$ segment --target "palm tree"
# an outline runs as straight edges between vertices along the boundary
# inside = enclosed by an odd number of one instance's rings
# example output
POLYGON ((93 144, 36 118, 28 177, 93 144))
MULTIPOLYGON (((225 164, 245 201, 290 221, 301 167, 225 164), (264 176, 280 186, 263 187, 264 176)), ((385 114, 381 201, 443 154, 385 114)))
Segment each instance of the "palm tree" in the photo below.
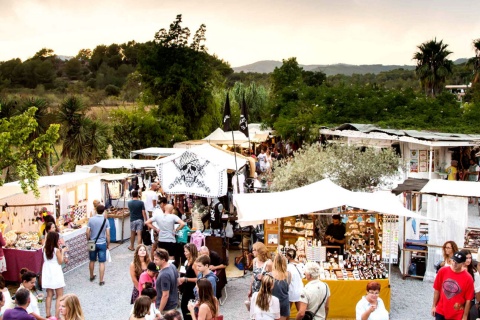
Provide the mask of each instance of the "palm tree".
POLYGON ((477 83, 480 79, 480 38, 473 41, 473 45, 475 53, 475 57, 471 58, 469 61, 473 66, 474 77, 473 84, 477 83))
POLYGON ((447 51, 448 44, 444 44, 442 39, 438 43, 436 38, 416 47, 420 50, 414 54, 413 59, 417 61, 417 65, 415 70, 425 91, 426 95, 434 97, 442 90, 447 75, 452 74, 453 62, 446 57, 453 52, 447 51))
POLYGON ((93 120, 86 115, 87 108, 79 98, 72 96, 64 101, 59 108, 58 119, 61 124, 62 149, 61 158, 52 170, 56 172, 66 159, 70 159, 76 164, 82 165, 95 163, 101 156, 105 154, 107 146, 107 136, 108 126, 97 120, 93 120))

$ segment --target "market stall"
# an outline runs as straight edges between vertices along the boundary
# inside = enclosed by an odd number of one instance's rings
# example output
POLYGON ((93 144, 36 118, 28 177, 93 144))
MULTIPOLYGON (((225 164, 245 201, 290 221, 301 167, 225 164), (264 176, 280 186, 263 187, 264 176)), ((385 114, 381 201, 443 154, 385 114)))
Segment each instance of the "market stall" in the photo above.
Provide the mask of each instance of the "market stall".
POLYGON ((45 215, 50 215, 54 218, 62 236, 69 249, 69 262, 65 267, 64 271, 68 271, 88 261, 88 255, 85 234, 89 214, 93 209, 92 201, 100 192, 100 175, 87 173, 72 173, 58 176, 51 176, 41 177, 38 181, 40 195, 37 199, 32 192, 25 194, 18 190, 19 182, 9 183, 0 188, 0 202, 3 206, 1 217, 1 226, 5 231, 4 235, 7 241, 6 257, 7 271, 3 274, 7 281, 18 281, 19 272, 22 267, 27 267, 36 272, 41 272, 42 258, 40 241, 42 220, 45 215))
MULTIPOLYGON (((428 222, 428 251, 427 263, 424 281, 433 281, 437 272, 434 267, 437 262, 443 260, 442 250, 441 248, 446 241, 451 240, 455 241, 459 247, 469 246, 469 239, 475 244, 475 239, 470 237, 475 233, 468 233, 468 197, 480 197, 480 184, 468 181, 454 181, 435 179, 428 182, 420 191, 422 195, 427 203, 427 217, 435 220, 428 222)), ((478 248, 473 248, 474 253, 478 248)))
POLYGON ((243 194, 234 195, 234 203, 237 208, 239 223, 244 226, 263 223, 260 217, 266 220, 265 229, 265 240, 270 250, 282 252, 282 248, 294 246, 304 256, 304 260, 315 261, 320 264, 321 272, 320 279, 331 283, 332 299, 329 316, 334 318, 351 317, 355 314, 354 308, 345 308, 345 300, 350 300, 353 307, 365 292, 366 282, 373 280, 382 281, 382 294, 388 310, 390 305, 389 274, 387 263, 397 262, 398 250, 398 216, 406 216, 420 218, 425 217, 405 209, 396 197, 390 193, 384 192, 373 193, 353 192, 343 189, 326 179, 303 187, 283 192, 269 193, 243 194), (347 228, 345 250, 347 254, 329 254, 321 242, 323 235, 315 234, 316 217, 322 214, 340 214, 347 228), (275 240, 270 244, 269 238, 275 240))

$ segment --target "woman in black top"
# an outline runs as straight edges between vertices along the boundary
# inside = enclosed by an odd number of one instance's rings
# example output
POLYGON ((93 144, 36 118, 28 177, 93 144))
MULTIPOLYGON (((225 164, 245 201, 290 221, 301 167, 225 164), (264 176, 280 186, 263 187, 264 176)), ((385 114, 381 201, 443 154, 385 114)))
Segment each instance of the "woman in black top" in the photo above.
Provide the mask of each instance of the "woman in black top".
POLYGON ((184 254, 187 259, 185 262, 185 276, 178 279, 180 289, 182 293, 181 308, 184 320, 192 320, 190 313, 188 309, 188 304, 189 300, 194 299, 194 289, 196 284, 197 278, 197 272, 195 262, 198 256, 198 252, 196 246, 191 243, 184 245, 184 254))

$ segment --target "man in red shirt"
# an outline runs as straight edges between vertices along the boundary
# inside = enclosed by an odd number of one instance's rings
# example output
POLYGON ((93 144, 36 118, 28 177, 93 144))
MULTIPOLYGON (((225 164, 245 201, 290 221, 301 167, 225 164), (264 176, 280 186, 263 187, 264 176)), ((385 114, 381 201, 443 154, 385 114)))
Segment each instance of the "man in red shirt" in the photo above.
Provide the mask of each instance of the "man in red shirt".
POLYGON ((432 310, 432 315, 437 320, 453 319, 454 320, 467 320, 472 300, 474 296, 474 285, 472 277, 463 268, 466 258, 464 253, 457 251, 452 258, 452 265, 441 268, 436 276, 434 284, 434 294, 432 310))

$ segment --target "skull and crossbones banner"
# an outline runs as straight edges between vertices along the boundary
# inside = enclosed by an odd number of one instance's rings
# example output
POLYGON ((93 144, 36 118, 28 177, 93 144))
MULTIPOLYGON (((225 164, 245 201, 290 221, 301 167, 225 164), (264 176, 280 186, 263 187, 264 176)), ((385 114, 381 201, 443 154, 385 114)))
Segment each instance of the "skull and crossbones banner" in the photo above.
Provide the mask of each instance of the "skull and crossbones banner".
POLYGON ((227 174, 226 169, 219 166, 209 160, 202 157, 191 150, 187 150, 181 154, 174 156, 170 156, 168 162, 162 162, 156 165, 156 169, 164 192, 171 194, 189 194, 204 197, 219 197, 227 194, 227 174))

